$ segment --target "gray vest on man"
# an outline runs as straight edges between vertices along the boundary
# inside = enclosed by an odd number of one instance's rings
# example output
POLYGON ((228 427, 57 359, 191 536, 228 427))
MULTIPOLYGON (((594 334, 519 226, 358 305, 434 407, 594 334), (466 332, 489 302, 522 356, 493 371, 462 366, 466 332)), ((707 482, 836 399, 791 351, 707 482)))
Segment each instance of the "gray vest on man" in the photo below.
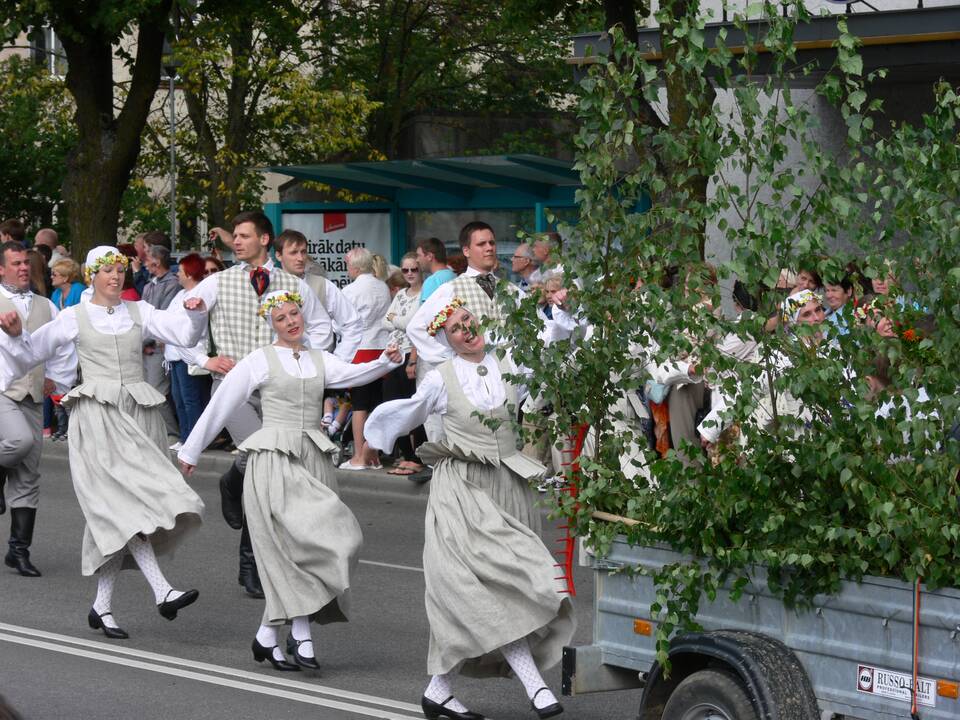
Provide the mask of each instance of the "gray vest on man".
MULTIPOLYGON (((38 365, 26 375, 15 382, 2 394, 18 403, 28 396, 36 403, 41 403, 43 399, 44 365, 38 365)), ((29 315, 25 318, 21 316, 26 330, 33 332, 37 330, 52 319, 50 305, 45 298, 34 294, 29 315)), ((16 305, 4 295, 0 294, 0 313, 7 313, 13 311, 19 311, 16 305)))

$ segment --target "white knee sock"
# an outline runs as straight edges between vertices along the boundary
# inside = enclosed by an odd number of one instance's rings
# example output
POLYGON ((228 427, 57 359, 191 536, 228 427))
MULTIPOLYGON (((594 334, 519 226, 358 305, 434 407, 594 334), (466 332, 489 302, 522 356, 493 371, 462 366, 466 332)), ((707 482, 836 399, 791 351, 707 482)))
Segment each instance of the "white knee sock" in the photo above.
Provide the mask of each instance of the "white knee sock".
POLYGON ((268 648, 273 648, 272 654, 274 659, 278 661, 283 661, 287 660, 278 646, 278 635, 276 626, 261 625, 256 634, 256 640, 262 646, 268 648))
POLYGON ((167 600, 173 600, 181 596, 182 592, 174 591, 159 568, 153 548, 149 540, 142 539, 138 536, 134 536, 128 542, 127 546, 153 591, 158 605, 167 600))
POLYGON ((538 693, 546 685, 534 661, 526 638, 522 638, 504 646, 500 649, 511 668, 523 685, 529 698, 534 700, 535 707, 542 708, 557 702, 556 698, 550 690, 546 689, 538 693))
POLYGON ((125 550, 121 550, 110 557, 98 570, 98 580, 97 595, 93 605, 94 611, 101 616, 101 620, 106 627, 119 628, 112 614, 112 597, 115 585, 118 578, 125 550))
POLYGON ((453 693, 451 678, 453 672, 440 675, 434 675, 424 692, 424 696, 436 703, 443 704, 444 707, 454 712, 461 713, 467 712, 467 708, 455 698, 452 699, 453 693), (452 698, 446 702, 448 698, 452 698))
POLYGON ((292 618, 291 634, 295 641, 302 641, 298 648, 299 654, 306 658, 315 658, 315 653, 311 633, 309 618, 305 616, 292 618))

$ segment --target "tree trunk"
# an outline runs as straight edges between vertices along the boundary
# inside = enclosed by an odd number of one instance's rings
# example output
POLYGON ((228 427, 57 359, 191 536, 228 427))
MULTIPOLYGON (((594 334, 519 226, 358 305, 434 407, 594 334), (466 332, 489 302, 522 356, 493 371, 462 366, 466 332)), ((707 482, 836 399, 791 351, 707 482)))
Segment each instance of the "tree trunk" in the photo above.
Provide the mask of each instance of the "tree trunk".
POLYGON ((69 227, 75 257, 83 258, 87 250, 95 245, 116 243, 121 200, 140 152, 141 136, 160 78, 162 46, 171 0, 163 0, 137 19, 136 59, 133 66, 127 94, 119 115, 114 115, 114 55, 111 41, 80 14, 70 20, 71 30, 55 29, 62 41, 68 61, 66 84, 76 103, 75 121, 78 131, 77 145, 69 155, 63 189, 64 200, 67 206, 69 227))

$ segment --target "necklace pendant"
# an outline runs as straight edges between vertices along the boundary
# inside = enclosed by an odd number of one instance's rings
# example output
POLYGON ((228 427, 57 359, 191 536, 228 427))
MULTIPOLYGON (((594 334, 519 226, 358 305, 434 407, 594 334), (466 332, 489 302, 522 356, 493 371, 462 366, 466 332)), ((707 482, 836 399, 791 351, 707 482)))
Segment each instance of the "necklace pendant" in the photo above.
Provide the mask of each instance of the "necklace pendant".
POLYGON ((115 310, 114 306, 108 306, 106 310, 107 314, 110 315, 114 314, 115 310))
POLYGON ((488 370, 485 365, 479 364, 478 365, 476 371, 478 375, 482 377, 487 375, 488 374, 488 370))
POLYGON ((300 357, 300 353, 298 351, 294 351, 292 354, 293 358, 298 361, 299 361, 300 357))

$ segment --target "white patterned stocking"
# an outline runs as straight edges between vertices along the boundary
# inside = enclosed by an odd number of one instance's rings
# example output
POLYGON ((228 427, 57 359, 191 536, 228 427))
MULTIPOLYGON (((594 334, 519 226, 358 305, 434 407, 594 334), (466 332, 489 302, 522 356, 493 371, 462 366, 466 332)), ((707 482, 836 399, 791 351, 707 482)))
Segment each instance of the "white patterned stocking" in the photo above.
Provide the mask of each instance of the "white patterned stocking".
POLYGON ((534 701, 534 706, 541 709, 557 702, 556 698, 550 690, 546 689, 538 693, 546 684, 533 658, 526 637, 503 646, 500 650, 506 660, 525 688, 528 697, 534 701))

